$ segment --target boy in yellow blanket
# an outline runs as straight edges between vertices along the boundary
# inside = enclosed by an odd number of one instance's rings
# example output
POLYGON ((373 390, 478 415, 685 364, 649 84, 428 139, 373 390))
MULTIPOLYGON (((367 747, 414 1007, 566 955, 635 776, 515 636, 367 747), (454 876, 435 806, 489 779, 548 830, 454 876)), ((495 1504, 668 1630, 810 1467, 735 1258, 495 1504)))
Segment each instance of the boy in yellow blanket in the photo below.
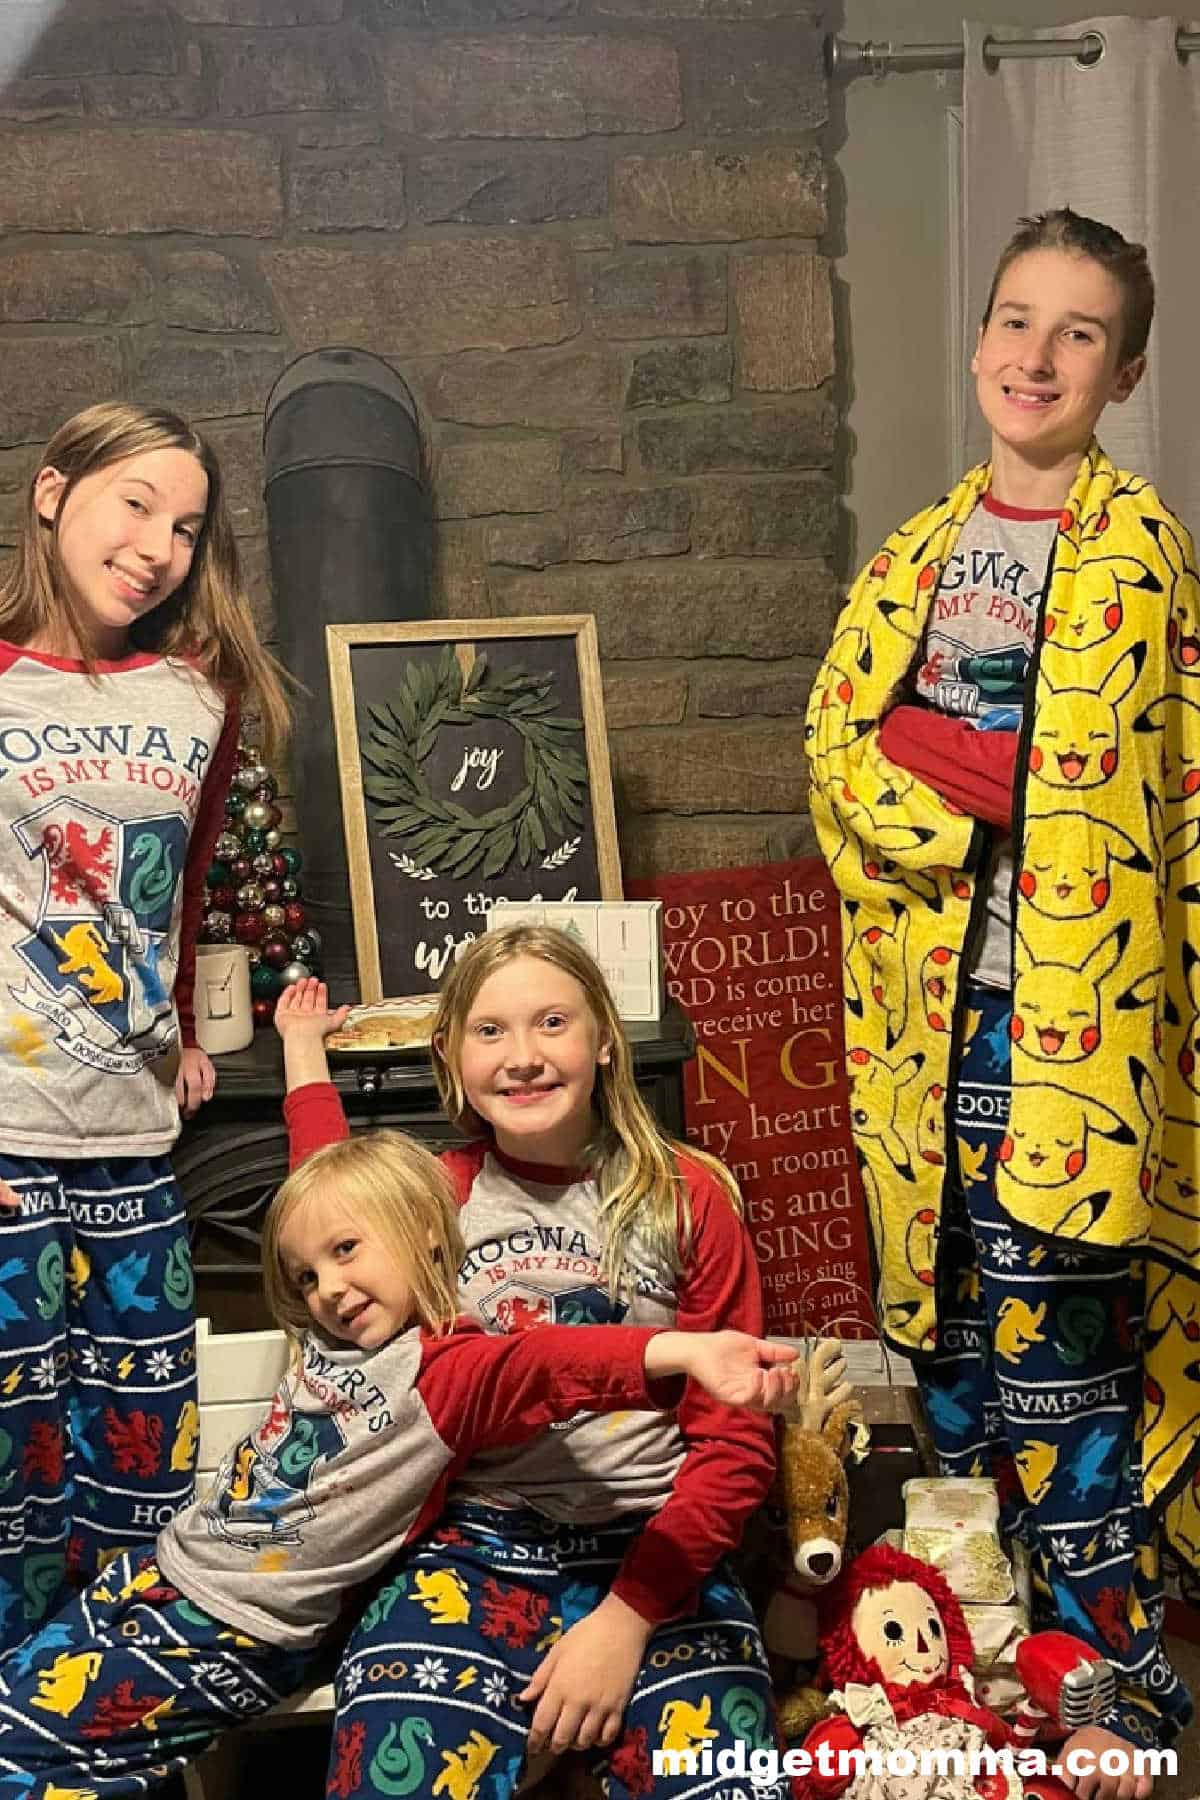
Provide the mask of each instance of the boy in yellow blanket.
MULTIPOLYGON (((1098 1647, 1126 1676, 1112 1715, 1078 1739, 1097 1751, 1167 1743, 1192 1714, 1189 1697, 1163 1652, 1159 1539, 1193 1569, 1200 1558, 1200 1216, 1196 1204, 1200 1148, 1200 954, 1191 945, 1200 921, 1200 598, 1192 540, 1147 481, 1113 466, 1093 436, 1103 409, 1132 395, 1142 374, 1155 294, 1144 250, 1100 223, 1062 209, 1024 222, 1000 258, 972 362, 980 405, 992 431, 992 459, 896 531, 856 581, 813 692, 806 731, 817 833, 842 895, 847 1039, 854 1130, 881 1268, 881 1316, 888 1340, 914 1359, 945 1472, 997 1476, 1008 1526, 1030 1546, 1043 1608, 1098 1647)), ((1079 1800, 1145 1800, 1150 1778, 1127 1773, 1073 1777, 1079 1800)))

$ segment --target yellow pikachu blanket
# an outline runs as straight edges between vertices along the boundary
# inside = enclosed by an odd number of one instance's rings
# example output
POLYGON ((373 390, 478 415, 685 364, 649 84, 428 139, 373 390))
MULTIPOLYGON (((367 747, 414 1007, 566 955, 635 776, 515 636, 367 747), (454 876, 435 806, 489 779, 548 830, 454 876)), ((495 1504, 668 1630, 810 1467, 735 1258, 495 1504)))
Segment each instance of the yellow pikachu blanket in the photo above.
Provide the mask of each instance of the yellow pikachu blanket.
MULTIPOLYGON (((1200 590, 1191 538, 1147 482, 1116 469, 1094 442, 1082 461, 1059 525, 1017 769, 1013 820, 1015 961, 1011 1114, 997 1175, 999 1199, 1013 1218, 1053 1236, 1146 1258, 1144 1460, 1146 1500, 1165 1511, 1169 1538, 1191 1563, 1200 1563, 1200 1497, 1191 1474, 1200 1454, 1200 590)), ((934 1262, 943 1183, 953 1043, 962 1041, 956 1006, 963 947, 977 923, 975 872, 988 832, 880 752, 878 726, 911 669, 944 563, 991 477, 987 464, 971 470, 949 496, 900 527, 855 583, 813 691, 806 726, 817 836, 841 893, 851 1114, 880 1264, 882 1327, 896 1347, 919 1356, 935 1344, 934 1262)))

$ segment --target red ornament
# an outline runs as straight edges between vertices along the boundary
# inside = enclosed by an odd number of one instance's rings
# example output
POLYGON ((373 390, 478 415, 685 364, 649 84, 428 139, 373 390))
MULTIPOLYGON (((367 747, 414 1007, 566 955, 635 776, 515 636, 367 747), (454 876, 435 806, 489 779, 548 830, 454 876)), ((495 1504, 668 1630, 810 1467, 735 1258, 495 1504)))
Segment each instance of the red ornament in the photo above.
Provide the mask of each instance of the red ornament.
POLYGON ((289 865, 287 860, 280 851, 273 854, 273 865, 276 876, 280 879, 286 878, 289 874, 289 865))
POLYGON ((212 907, 231 913, 236 910, 236 894, 233 886, 224 884, 209 890, 209 902, 212 907))
POLYGON ((260 883, 266 904, 278 904, 282 897, 282 884, 280 880, 273 878, 267 878, 260 883))
POLYGON ((281 970, 292 960, 291 941, 279 933, 273 933, 262 941, 262 954, 264 962, 273 968, 281 970))
POLYGON ((295 934, 304 930, 306 923, 306 909, 300 902, 293 901, 286 904, 284 908, 284 917, 285 929, 290 933, 295 934))
POLYGON ((250 879, 253 872, 252 863, 249 857, 242 855, 231 860, 229 866, 232 879, 235 886, 242 885, 250 879))
POLYGON ((262 913, 240 912, 235 915, 233 925, 234 936, 238 942, 247 945, 259 945, 267 935, 268 929, 262 913))
POLYGON ((275 997, 269 998, 254 998, 251 1003, 253 1020, 256 1028, 269 1024, 273 1018, 276 1002, 275 997))

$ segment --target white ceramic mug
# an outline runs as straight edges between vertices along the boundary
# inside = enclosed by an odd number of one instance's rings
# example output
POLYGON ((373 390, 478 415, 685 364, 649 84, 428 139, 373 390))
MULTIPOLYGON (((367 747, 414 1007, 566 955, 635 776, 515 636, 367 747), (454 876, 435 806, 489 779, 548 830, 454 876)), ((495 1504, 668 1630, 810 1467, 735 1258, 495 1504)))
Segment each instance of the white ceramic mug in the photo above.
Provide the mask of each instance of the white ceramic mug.
POLYGON ((196 1034, 199 1046, 212 1056, 243 1049, 252 1042, 254 1035, 248 951, 241 945, 199 944, 196 948, 194 1004, 196 1034))

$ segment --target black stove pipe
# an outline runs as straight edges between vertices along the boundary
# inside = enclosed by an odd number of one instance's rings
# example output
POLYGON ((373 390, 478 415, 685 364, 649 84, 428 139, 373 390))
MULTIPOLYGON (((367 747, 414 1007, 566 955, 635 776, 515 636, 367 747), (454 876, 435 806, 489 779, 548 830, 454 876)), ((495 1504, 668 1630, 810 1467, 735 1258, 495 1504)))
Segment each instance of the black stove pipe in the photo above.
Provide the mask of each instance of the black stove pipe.
POLYGON ((265 402, 263 441, 269 548, 281 659, 307 690, 296 698, 291 757, 305 908, 322 939, 322 969, 336 1001, 359 995, 325 643, 326 624, 424 619, 430 617, 431 516, 424 483, 418 408, 406 383, 385 361, 355 348, 330 347, 305 354, 286 367, 265 402))

